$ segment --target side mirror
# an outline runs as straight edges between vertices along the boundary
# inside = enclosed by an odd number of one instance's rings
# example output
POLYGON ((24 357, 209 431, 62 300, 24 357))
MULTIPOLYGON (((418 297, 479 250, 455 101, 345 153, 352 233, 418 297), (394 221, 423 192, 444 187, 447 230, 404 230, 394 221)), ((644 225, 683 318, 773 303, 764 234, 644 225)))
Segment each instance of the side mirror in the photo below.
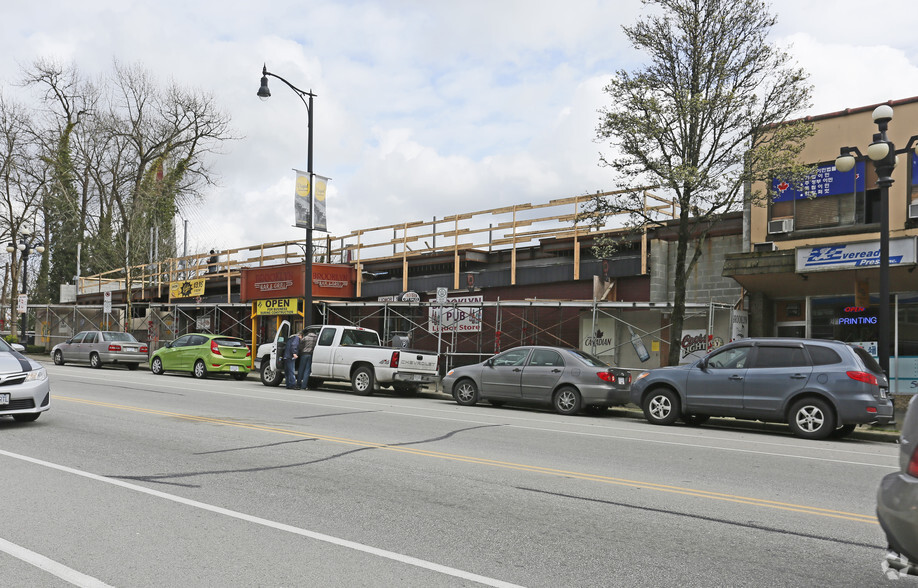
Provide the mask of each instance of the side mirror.
POLYGON ((487 367, 492 367, 494 366, 493 361, 492 359, 487 359, 489 360, 486 360, 484 365, 487 367))
POLYGON ((699 368, 703 371, 707 371, 708 369, 708 365, 707 358, 702 358, 704 359, 699 360, 698 365, 699 368))
POLYGON ((173 344, 173 342, 171 341, 167 343, 166 343, 165 347, 168 348, 172 348, 173 344))
POLYGON ((14 350, 18 352, 23 353, 25 352, 25 347, 22 345, 18 343, 12 343, 11 346, 14 350))

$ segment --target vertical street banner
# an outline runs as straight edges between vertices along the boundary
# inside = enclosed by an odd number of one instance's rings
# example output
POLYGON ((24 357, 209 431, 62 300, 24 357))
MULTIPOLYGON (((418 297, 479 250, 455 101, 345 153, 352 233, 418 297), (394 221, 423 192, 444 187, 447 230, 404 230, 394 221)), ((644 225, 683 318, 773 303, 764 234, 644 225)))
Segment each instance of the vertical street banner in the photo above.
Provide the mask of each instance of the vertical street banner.
POLYGON ((297 175, 296 179, 294 203, 295 213, 295 226, 302 228, 311 228, 311 179, 309 173, 294 169, 297 175))
POLYGON ((329 178, 313 174, 314 206, 314 216, 315 214, 313 229, 320 231, 327 232, 327 212, 326 199, 327 185, 329 178))

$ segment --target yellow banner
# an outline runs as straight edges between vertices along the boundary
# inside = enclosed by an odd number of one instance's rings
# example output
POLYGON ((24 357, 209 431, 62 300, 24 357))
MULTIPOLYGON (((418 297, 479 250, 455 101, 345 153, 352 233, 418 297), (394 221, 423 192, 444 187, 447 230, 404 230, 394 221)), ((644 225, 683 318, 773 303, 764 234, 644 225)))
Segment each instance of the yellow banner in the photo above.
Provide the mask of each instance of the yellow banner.
POLYGON ((201 278, 197 279, 170 283, 170 298, 184 298, 198 296, 203 296, 205 289, 206 278, 201 278))
POLYGON ((256 300, 256 315, 284 315, 297 314, 298 309, 297 298, 282 298, 278 299, 256 300))

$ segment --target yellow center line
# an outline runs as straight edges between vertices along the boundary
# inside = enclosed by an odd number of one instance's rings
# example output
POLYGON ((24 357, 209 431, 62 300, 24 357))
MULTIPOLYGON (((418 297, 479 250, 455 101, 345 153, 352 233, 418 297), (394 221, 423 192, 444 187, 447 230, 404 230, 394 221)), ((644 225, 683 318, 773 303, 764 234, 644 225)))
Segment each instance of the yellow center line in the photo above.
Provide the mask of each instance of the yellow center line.
POLYGON ((306 437, 336 443, 468 463, 597 482, 607 484, 638 488, 749 505, 874 524, 878 524, 874 514, 866 515, 816 507, 689 488, 559 469, 448 453, 324 435, 244 422, 179 413, 62 396, 54 396, 59 400, 129 411, 267 432, 300 437, 306 437))

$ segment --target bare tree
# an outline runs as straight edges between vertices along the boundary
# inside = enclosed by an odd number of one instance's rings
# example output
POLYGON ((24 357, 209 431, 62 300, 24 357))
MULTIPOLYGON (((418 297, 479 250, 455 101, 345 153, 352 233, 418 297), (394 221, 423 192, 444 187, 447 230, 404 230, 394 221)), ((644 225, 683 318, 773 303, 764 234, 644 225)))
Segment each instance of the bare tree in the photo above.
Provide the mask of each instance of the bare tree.
MULTIPOLYGON (((673 194, 678 204, 674 297, 668 363, 677 364, 685 314, 687 279, 701 255, 710 229, 728 212, 739 210, 745 199, 761 199, 768 196, 744 191, 752 182, 778 176, 795 178, 807 171, 795 162, 806 138, 813 134, 812 125, 789 118, 809 106, 810 89, 805 72, 791 65, 789 56, 768 43, 768 33, 776 21, 761 0, 644 0, 651 12, 624 31, 634 47, 648 54, 650 63, 633 72, 619 71, 605 88, 612 105, 602 109, 596 139, 612 145, 614 156, 601 156, 601 164, 614 170, 626 190, 635 190, 610 199, 595 197, 580 218, 604 227, 610 215, 627 214, 632 228, 660 224, 660 218, 646 212, 640 186, 656 185, 673 194)), ((594 252, 605 257, 617 245, 614 241, 600 237, 594 252)))

